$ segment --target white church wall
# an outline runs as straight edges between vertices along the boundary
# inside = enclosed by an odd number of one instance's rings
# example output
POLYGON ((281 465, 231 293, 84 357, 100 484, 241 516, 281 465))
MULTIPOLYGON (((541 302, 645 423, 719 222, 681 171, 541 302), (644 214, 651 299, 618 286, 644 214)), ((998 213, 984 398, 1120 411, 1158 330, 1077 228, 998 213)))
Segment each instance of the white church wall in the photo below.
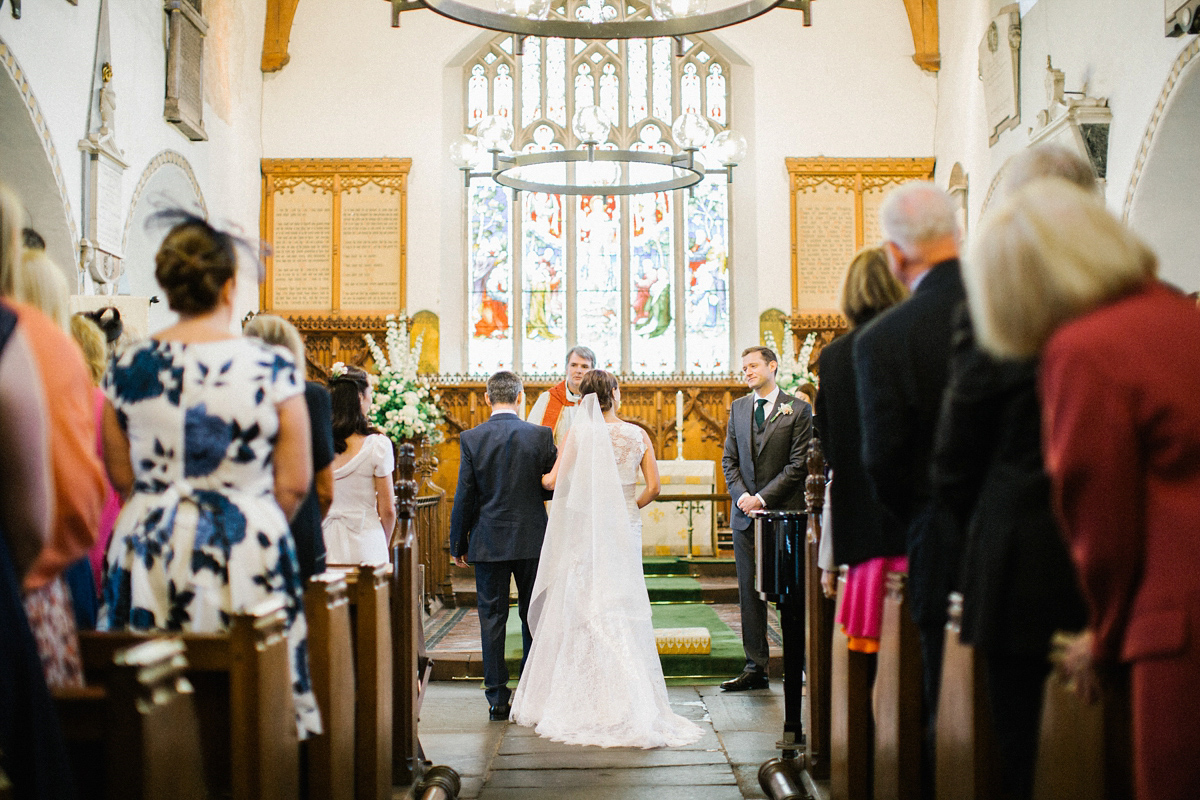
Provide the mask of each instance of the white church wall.
MULTIPOLYGON (((786 156, 928 156, 932 152, 937 81, 912 63, 912 40, 902 3, 897 0, 864 0, 855 4, 813 3, 813 26, 804 29, 799 12, 776 10, 756 20, 705 36, 734 61, 732 125, 747 136, 750 156, 736 169, 733 192, 734 322, 736 343, 758 341, 758 313, 772 306, 790 310, 790 232, 786 156)), ((442 370, 461 370, 465 323, 462 179, 449 160, 446 149, 462 132, 462 64, 490 34, 423 12, 404 14, 400 30, 389 28, 389 7, 378 0, 345 0, 334 15, 318 3, 300 3, 290 36, 291 61, 281 72, 264 77, 263 150, 265 157, 411 157, 408 229, 408 308, 434 310, 441 318, 442 370)))
POLYGON ((969 218, 973 226, 979 218, 989 188, 1007 159, 1028 146, 1037 113, 1046 107, 1045 82, 1047 55, 1064 74, 1067 91, 1081 91, 1086 80, 1088 95, 1107 98, 1112 112, 1107 163, 1106 202, 1114 212, 1121 214, 1142 140, 1176 58, 1196 37, 1165 38, 1161 0, 1039 0, 1023 15, 1020 66, 1021 123, 1017 128, 1003 133, 996 145, 988 147, 983 93, 977 70, 977 49, 991 17, 1006 3, 995 0, 972 0, 964 3, 942 4, 940 21, 942 58, 935 152, 938 158, 938 180, 943 186, 953 163, 960 160, 970 177, 969 218))
MULTIPOLYGON (((113 87, 117 98, 115 114, 116 141, 129 167, 123 175, 123 223, 128 220, 134 191, 145 168, 163 151, 175 151, 192 167, 214 223, 234 227, 251 236, 258 236, 259 183, 256 179, 260 154, 259 122, 261 95, 260 54, 265 0, 211 0, 203 6, 210 25, 206 48, 204 124, 209 140, 194 143, 162 118, 165 92, 166 17, 160 3, 108 3, 113 87)), ((64 176, 76 230, 82 233, 83 159, 77 144, 87 134, 100 0, 80 0, 78 7, 63 3, 24 3, 22 19, 13 20, 7 9, 0 16, 0 36, 18 60, 45 118, 64 176)), ((239 275, 236 315, 259 307, 255 265, 246 262, 239 275)), ((125 263, 129 272, 153 272, 153 263, 125 263)))

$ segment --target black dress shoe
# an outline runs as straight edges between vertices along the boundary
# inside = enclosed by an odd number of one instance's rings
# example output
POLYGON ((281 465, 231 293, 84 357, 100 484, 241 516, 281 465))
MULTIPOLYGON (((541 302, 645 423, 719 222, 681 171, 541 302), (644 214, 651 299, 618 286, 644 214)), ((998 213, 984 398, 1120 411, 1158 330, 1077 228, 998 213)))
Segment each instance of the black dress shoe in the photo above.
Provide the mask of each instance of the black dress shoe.
POLYGON ((504 703, 490 706, 489 717, 491 721, 507 721, 511 710, 510 704, 504 703))
POLYGON ((720 688, 724 691, 730 692, 763 689, 769 688, 769 681, 765 672, 746 669, 737 677, 720 684, 720 688))

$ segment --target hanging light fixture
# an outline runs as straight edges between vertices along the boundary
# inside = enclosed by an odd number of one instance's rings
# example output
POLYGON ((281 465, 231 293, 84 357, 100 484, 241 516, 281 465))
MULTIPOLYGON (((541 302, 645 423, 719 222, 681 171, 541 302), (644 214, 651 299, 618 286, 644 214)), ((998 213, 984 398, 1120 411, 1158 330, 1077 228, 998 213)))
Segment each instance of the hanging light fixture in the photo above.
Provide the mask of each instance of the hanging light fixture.
POLYGON ((385 0, 392 5, 392 27, 399 27, 401 12, 427 9, 454 20, 477 27, 514 34, 517 38, 517 53, 520 54, 523 38, 530 36, 575 39, 616 39, 672 37, 678 42, 684 36, 726 27, 746 21, 776 8, 802 11, 804 26, 811 25, 810 0, 651 0, 649 13, 646 17, 627 18, 618 10, 622 0, 589 0, 576 6, 573 16, 551 13, 552 0, 385 0))
POLYGON ((692 112, 681 114, 672 124, 672 137, 683 152, 669 153, 648 149, 619 150, 607 142, 612 124, 606 112, 597 105, 580 106, 572 120, 572 130, 580 143, 580 149, 514 153, 510 146, 515 132, 508 118, 493 114, 477 123, 474 134, 466 134, 450 146, 450 159, 463 171, 468 187, 472 178, 489 176, 498 183, 517 190, 569 195, 624 195, 671 191, 695 186, 708 174, 722 174, 732 183, 733 168, 746 156, 746 138, 728 129, 716 135, 705 117, 692 112), (709 164, 720 165, 715 170, 709 164))

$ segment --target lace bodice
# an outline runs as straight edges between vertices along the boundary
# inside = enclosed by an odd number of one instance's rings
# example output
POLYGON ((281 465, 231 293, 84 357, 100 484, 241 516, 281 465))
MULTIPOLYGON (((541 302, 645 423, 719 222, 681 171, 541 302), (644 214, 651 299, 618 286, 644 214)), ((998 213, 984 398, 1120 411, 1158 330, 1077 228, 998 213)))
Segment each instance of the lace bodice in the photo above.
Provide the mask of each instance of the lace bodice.
POLYGON ((646 449, 642 428, 630 423, 621 422, 608 425, 620 481, 624 489, 636 484, 640 464, 646 449))

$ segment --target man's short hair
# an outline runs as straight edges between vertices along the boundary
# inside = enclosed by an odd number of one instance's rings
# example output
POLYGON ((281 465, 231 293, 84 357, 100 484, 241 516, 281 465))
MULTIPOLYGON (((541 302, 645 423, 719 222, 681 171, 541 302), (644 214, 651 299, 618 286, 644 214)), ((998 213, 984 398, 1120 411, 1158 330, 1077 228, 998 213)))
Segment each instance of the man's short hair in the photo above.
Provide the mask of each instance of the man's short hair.
POLYGON ((770 347, 759 345, 749 347, 742 351, 742 359, 753 353, 760 353, 765 363, 769 365, 772 361, 778 364, 779 359, 776 354, 770 347))
POLYGON ((486 391, 491 404, 511 405, 516 403, 518 398, 522 391, 523 387, 521 379, 514 373, 510 371, 498 371, 487 380, 486 391))
POLYGON ((1090 162, 1062 145, 1044 143, 1027 149, 1009 159, 1002 182, 1002 195, 1006 195, 1035 180, 1050 177, 1060 177, 1091 193, 1097 193, 1099 188, 1096 173, 1090 162))
POLYGON ((596 357, 593 351, 588 347, 580 345, 576 345, 569 350, 567 356, 568 363, 573 355, 577 355, 581 358, 588 360, 590 364, 590 368, 595 369, 596 365, 596 357))
POLYGON ((879 211, 880 226, 884 237, 907 254, 918 252, 922 245, 950 236, 957 237, 959 232, 957 212, 953 201, 946 192, 929 182, 915 181, 904 184, 893 190, 884 198, 879 211))

